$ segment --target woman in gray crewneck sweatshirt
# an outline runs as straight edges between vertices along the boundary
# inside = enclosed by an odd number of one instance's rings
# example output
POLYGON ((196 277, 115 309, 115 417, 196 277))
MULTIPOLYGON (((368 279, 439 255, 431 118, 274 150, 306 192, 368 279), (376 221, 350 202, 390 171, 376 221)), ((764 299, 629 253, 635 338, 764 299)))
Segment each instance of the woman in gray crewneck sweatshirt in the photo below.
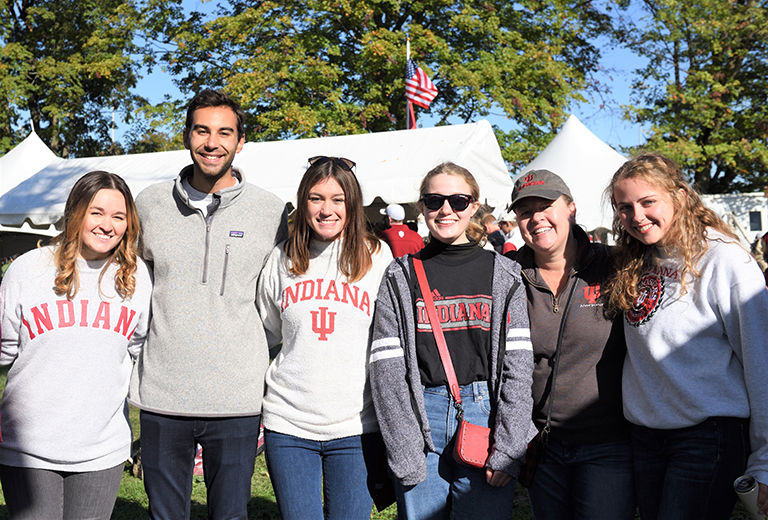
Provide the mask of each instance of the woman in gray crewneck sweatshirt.
POLYGON ((85 174, 74 186, 65 206, 62 231, 49 246, 25 253, 10 266, 0 288, 2 337, 0 364, 11 365, 0 409, 2 416, 2 442, 0 446, 0 479, 11 519, 110 518, 118 492, 125 460, 130 456, 131 434, 126 397, 132 367, 148 328, 151 281, 148 270, 136 253, 139 224, 128 185, 117 175, 98 171, 85 174))
POLYGON ((625 417, 632 423, 632 442, 637 499, 643 520, 729 519, 736 501, 733 480, 745 473, 758 480, 760 510, 768 511, 768 402, 765 395, 768 382, 768 296, 760 268, 724 222, 706 206, 672 160, 659 154, 645 154, 628 161, 615 173, 608 190, 615 213, 613 227, 617 237, 617 274, 608 288, 608 303, 624 312, 627 356, 623 369, 623 404, 625 417))

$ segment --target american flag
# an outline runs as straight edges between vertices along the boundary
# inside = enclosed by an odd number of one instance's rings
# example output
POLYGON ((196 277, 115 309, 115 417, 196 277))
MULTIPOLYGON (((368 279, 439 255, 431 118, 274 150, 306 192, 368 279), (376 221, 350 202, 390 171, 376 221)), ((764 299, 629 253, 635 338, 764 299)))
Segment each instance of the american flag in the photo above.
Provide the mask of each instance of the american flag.
POLYGON ((428 109, 431 102, 436 96, 438 92, 437 88, 433 84, 421 68, 417 66, 413 60, 408 59, 407 63, 406 82, 406 97, 414 103, 423 108, 428 109))

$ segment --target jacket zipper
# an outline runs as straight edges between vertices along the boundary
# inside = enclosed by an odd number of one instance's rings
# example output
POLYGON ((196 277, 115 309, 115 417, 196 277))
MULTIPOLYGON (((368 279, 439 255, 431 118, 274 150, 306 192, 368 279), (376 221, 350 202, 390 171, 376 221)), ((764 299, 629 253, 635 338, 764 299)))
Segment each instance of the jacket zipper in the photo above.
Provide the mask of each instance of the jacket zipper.
POLYGON ((225 248, 225 256, 223 266, 222 279, 220 292, 220 296, 224 295, 225 286, 227 271, 228 261, 230 254, 230 246, 228 243, 225 248))
MULTIPOLYGON (((542 285, 537 284, 528 277, 524 271, 521 271, 522 274, 528 282, 531 285, 539 289, 549 292, 552 297, 552 308, 554 313, 559 313, 559 297, 555 296, 554 294, 548 286, 542 285)), ((569 283, 571 283, 571 279, 576 276, 576 274, 581 270, 574 270, 569 276, 569 283)))

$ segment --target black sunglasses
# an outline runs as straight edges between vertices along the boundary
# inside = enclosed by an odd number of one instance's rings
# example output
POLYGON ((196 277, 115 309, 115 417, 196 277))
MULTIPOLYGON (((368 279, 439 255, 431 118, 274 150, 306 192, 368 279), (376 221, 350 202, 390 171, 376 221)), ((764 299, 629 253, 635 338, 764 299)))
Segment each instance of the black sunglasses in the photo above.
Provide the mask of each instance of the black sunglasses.
POLYGON ((344 170, 354 173, 353 167, 354 169, 356 167, 356 163, 348 159, 340 157, 316 156, 308 158, 308 162, 311 167, 316 164, 321 165, 327 162, 331 161, 338 166, 344 170))
POLYGON ((449 204, 453 210, 458 212, 464 210, 475 200, 471 195, 459 194, 448 195, 432 194, 425 194, 421 200, 426 208, 433 211, 438 210, 443 206, 446 199, 449 201, 449 204))

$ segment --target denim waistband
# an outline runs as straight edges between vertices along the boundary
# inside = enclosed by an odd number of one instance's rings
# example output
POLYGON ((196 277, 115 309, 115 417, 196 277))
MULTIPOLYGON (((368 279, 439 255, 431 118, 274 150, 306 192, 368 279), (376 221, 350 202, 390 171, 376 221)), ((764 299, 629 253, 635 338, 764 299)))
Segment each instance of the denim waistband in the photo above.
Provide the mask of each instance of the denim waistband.
MULTIPOLYGON (((462 398, 467 397, 477 398, 482 395, 486 395, 489 393, 488 388, 488 383, 485 381, 477 381, 467 385, 460 386, 459 394, 462 398)), ((444 395, 447 397, 451 395, 447 385, 436 386, 432 387, 426 387, 422 385, 422 388, 425 393, 444 395)))

